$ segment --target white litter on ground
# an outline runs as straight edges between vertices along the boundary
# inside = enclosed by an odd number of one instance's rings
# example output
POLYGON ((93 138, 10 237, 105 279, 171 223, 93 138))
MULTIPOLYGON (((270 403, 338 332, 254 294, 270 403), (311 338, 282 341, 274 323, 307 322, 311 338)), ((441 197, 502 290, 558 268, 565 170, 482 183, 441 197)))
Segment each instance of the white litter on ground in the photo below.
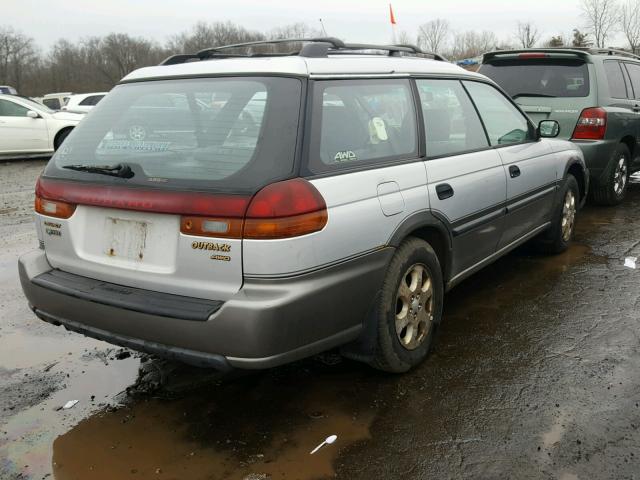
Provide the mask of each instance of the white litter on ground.
POLYGON ((336 435, 332 435, 328 437, 320 444, 314 449, 310 452, 310 454, 314 454, 319 450, 325 445, 329 445, 335 442, 337 438, 337 436, 336 435))
POLYGON ((624 266, 628 268, 634 269, 638 268, 636 267, 637 257, 626 257, 624 262, 624 266))
POLYGON ((65 409, 69 409, 75 406, 79 401, 80 400, 70 400, 61 408, 65 409))

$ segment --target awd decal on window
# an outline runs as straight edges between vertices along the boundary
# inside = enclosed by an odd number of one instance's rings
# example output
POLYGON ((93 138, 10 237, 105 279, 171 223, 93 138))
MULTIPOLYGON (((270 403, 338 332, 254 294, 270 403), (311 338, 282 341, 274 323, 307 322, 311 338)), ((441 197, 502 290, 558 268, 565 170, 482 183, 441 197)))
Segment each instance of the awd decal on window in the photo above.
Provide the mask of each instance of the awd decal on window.
POLYGON ((356 155, 353 151, 347 150, 348 151, 343 151, 337 152, 335 156, 334 157, 334 161, 336 162, 353 161, 357 160, 357 156, 356 155))

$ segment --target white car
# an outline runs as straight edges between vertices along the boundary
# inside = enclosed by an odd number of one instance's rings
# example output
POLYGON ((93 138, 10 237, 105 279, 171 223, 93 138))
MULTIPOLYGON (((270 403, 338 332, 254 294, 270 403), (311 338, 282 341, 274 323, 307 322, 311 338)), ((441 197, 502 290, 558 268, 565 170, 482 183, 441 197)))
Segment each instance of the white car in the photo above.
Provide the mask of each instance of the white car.
POLYGON ((96 93, 76 94, 72 95, 67 102, 62 108, 63 111, 83 112, 86 113, 90 111, 108 92, 94 92, 96 93))
POLYGON ((84 118, 85 114, 66 112, 56 112, 43 105, 24 97, 0 94, 0 156, 31 156, 51 153, 55 151, 75 126, 84 118))

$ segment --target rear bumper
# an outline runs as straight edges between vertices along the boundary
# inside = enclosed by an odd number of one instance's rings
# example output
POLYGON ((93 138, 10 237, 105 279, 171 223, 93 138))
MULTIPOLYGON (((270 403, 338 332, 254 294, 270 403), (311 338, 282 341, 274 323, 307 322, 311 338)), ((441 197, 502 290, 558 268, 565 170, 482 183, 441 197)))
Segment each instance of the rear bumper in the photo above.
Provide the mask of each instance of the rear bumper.
POLYGON ((594 185, 599 185, 603 180, 603 176, 615 150, 619 144, 619 141, 615 140, 579 141, 572 141, 580 147, 583 153, 586 165, 588 169, 594 185))
MULTIPOLYGON (((381 286, 393 248, 384 248, 368 254, 306 274, 286 278, 246 279, 242 289, 203 321, 194 320, 192 315, 185 312, 185 318, 178 318, 176 303, 164 315, 156 301, 148 309, 134 308, 129 305, 104 299, 97 301, 86 294, 87 288, 73 286, 96 281, 78 275, 71 283, 66 273, 64 285, 55 284, 58 278, 47 261, 44 251, 38 250, 23 255, 19 261, 19 271, 22 287, 31 307, 39 318, 101 340, 197 365, 225 369, 232 367, 256 369, 267 368, 294 361, 355 340, 361 333, 364 319, 381 286)), ((127 287, 113 285, 121 296, 127 287)), ((147 292, 150 300, 157 298, 158 292, 147 292)), ((131 289, 137 296, 145 290, 131 289)))

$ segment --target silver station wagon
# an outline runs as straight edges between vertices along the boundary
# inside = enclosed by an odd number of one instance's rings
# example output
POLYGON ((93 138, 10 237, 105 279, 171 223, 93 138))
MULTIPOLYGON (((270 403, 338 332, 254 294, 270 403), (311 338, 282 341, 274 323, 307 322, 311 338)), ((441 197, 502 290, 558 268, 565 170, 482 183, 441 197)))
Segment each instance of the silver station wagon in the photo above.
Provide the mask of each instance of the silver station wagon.
POLYGON ((548 120, 537 126, 491 81, 410 46, 349 45, 331 37, 290 43, 295 52, 270 54, 266 42, 206 49, 193 55, 174 55, 158 66, 140 69, 126 76, 74 131, 52 158, 36 186, 36 226, 41 246, 18 261, 22 286, 34 313, 47 322, 119 345, 217 369, 272 367, 337 347, 347 355, 389 372, 405 372, 426 358, 442 316, 444 291, 530 238, 551 253, 565 250, 572 237, 575 216, 587 193, 588 177, 581 151, 570 142, 545 138, 559 135, 558 123, 548 120))

